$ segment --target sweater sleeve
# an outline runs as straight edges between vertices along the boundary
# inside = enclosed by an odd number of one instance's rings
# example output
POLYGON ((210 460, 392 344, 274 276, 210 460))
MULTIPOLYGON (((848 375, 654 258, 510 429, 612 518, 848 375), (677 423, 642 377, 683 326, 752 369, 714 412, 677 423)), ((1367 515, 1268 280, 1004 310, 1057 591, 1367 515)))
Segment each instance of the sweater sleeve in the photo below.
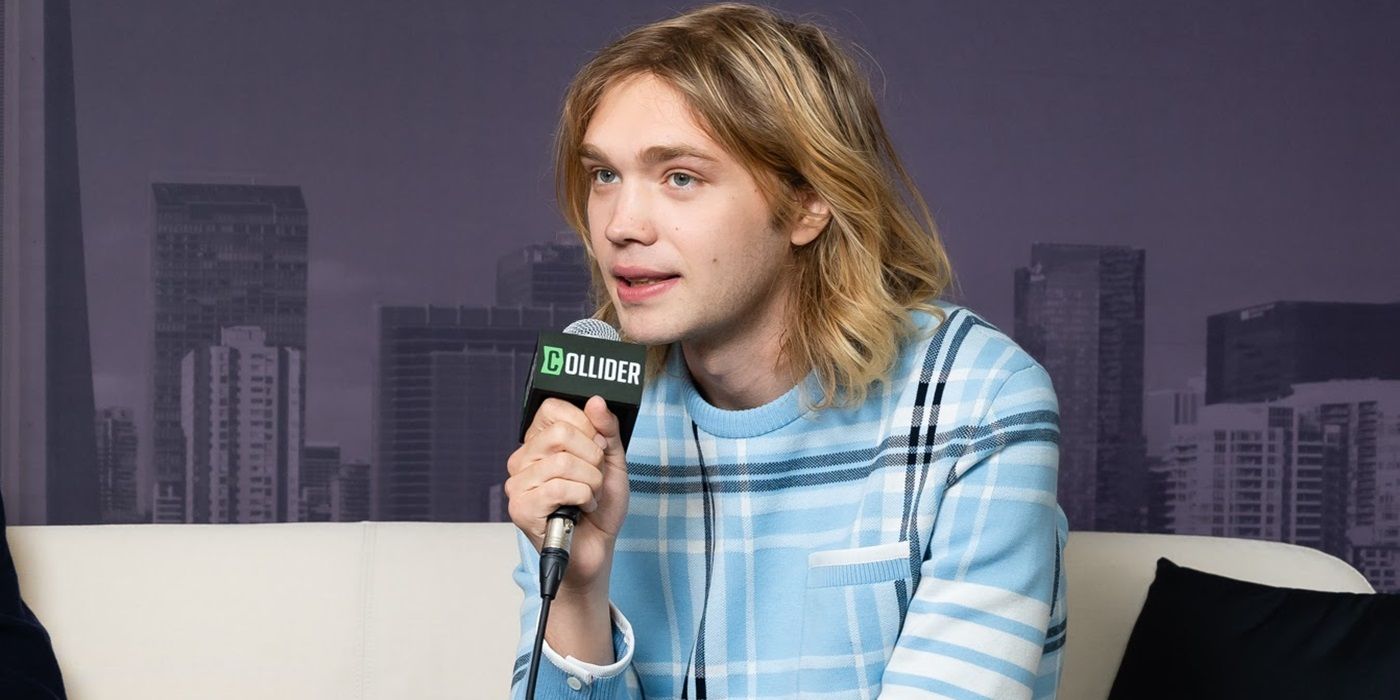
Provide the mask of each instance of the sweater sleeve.
POLYGON ((1065 576, 1061 561, 1068 525, 1055 497, 1059 456, 1058 405, 1048 373, 1036 363, 1012 373, 992 398, 985 417, 969 437, 966 451, 956 461, 937 509, 936 521, 903 626, 883 676, 881 698, 989 698, 1019 700, 1055 698, 1065 635, 1065 576))
MULTIPOLYGON (((633 630, 630 623, 615 605, 610 605, 615 659, 613 664, 600 666, 560 655, 545 642, 536 685, 536 700, 644 700, 636 675, 631 666, 634 644, 633 630)), ((525 536, 517 531, 517 541, 520 551, 520 562, 514 573, 514 579, 524 594, 520 621, 521 634, 512 673, 511 696, 512 700, 523 700, 528 686, 528 675, 540 608, 538 565, 538 554, 525 536)))

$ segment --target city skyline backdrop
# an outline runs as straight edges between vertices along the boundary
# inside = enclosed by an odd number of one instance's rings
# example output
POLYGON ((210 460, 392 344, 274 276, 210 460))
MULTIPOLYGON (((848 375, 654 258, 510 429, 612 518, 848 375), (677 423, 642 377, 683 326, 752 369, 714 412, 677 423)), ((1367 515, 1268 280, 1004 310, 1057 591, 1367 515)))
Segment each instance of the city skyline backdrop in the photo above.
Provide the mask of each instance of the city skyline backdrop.
MULTIPOLYGON (((1146 388, 1175 387, 1203 369, 1206 315, 1281 299, 1394 302, 1400 202, 1384 194, 1400 189, 1400 136, 1389 126, 1400 111, 1400 58, 1388 48, 1400 11, 1361 4, 1271 3, 1268 7, 1203 3, 1029 7, 1011 4, 875 6, 786 2, 779 9, 815 16, 870 52, 891 136, 931 206, 962 283, 962 302, 1010 332, 1013 273, 1035 241, 1117 244, 1148 249, 1146 388)), ((245 181, 301 186, 310 212, 307 437, 341 445, 347 459, 368 459, 373 304, 487 305, 492 298, 495 259, 524 243, 549 241, 562 230, 549 187, 549 143, 563 86, 591 52, 630 26, 671 14, 675 8, 646 3, 559 4, 138 2, 119 6, 79 1, 73 7, 74 62, 97 405, 145 406, 151 292, 149 187, 153 181, 245 181)))
MULTIPOLYGON (((22 134, 0 150, 6 186, 4 262, 5 480, 20 522, 94 522, 178 522, 501 519, 500 486, 534 334, 586 314, 587 274, 581 248, 529 202, 548 201, 548 124, 537 159, 510 157, 499 143, 537 143, 541 134, 463 131, 430 119, 403 145, 458 154, 426 163, 387 148, 374 169, 345 171, 358 154, 285 153, 326 134, 384 147, 376 127, 418 113, 411 101, 375 101, 375 86, 410 91, 426 85, 414 61, 448 57, 457 44, 394 45, 398 31, 451 20, 458 9, 416 4, 381 29, 405 84, 360 80, 361 122, 336 116, 308 126, 301 108, 351 86, 338 83, 355 65, 274 60, 243 45, 246 61, 167 102, 135 100, 164 131, 138 151, 168 166, 141 179, 142 218, 123 220, 126 199, 100 183, 133 180, 129 163, 105 160, 130 143, 108 132, 120 118, 84 128, 83 16, 93 5, 74 8, 71 50, 67 0, 6 8, 5 64, 4 130, 22 134), (224 168, 276 163, 276 176, 197 172, 185 166, 202 159, 224 168), (246 98, 235 130, 218 132, 230 93, 246 98), (207 141, 177 155, 167 148, 202 133, 207 141), (127 370, 133 337, 145 350, 127 370), (139 245, 108 249, 122 234, 139 245), (95 442, 64 437, 81 427, 95 442)), ((1074 529, 1169 532, 1267 538, 1304 544, 1347 558, 1384 591, 1400 584, 1400 279, 1395 270, 1394 202, 1376 195, 1397 175, 1376 159, 1397 149, 1395 134, 1366 132, 1380 102, 1344 115, 1350 132, 1315 132, 1307 146, 1264 139, 1328 120, 1326 108, 1299 122, 1303 104, 1206 151, 1172 162, 1183 143, 1217 133, 1123 131, 1148 160, 1215 166, 1187 173, 1125 169, 1111 131, 1091 133, 1084 105, 1057 94, 1039 113, 1062 129, 1024 153, 988 151, 1023 163, 1044 180, 1009 176, 946 206, 925 186, 964 286, 948 295, 996 324, 1046 366, 1056 384, 1062 433, 1060 499, 1074 529), (1152 187, 1181 185, 1202 226, 1163 231, 1168 206, 1152 187), (1091 185, 1126 198, 1092 211, 1085 201, 1052 197, 1091 185), (1017 218, 987 194, 1014 199, 1048 224, 996 230, 1017 218), (1087 159, 1055 179, 1045 153, 1058 151, 1087 159), (1253 179, 1215 181, 1232 170, 1253 169, 1253 179), (1266 226, 1274 247, 1247 247, 1266 226), (1325 274, 1287 276, 1311 264, 1325 274), (1318 206, 1306 193, 1338 199, 1318 206), (1131 221, 1114 218, 1131 202, 1131 221)), ((901 149, 912 170, 958 190, 966 143, 920 140, 928 149, 901 149)), ((886 101, 952 121, 954 133, 987 136, 965 108, 935 106, 938 97, 891 90, 886 101)), ((1352 53, 1353 87, 1396 104, 1397 88, 1367 84, 1374 58, 1364 40, 1352 53)), ((1199 17, 1163 38, 1209 48, 1213 34, 1199 17)), ((1333 37, 1314 31, 1275 36, 1276 57, 1333 37)), ((1116 64, 1112 73, 1037 72, 1037 87, 1058 77, 1126 77, 1132 70, 1116 64)), ((213 3, 199 8, 222 24, 245 16, 248 7, 213 3)), ((998 122, 1008 137, 1042 134, 1043 121, 998 122)), ((1254 102, 1238 98, 1210 126, 1231 125, 1254 102)), ((1164 85, 1202 91, 1206 75, 1186 71, 1164 85)), ((848 18, 852 39, 885 19, 877 13, 848 18)), ((443 36, 463 40, 479 27, 457 16, 443 36)), ((1258 15, 1246 24, 1268 36, 1277 17, 1258 15)), ((459 93, 449 93, 439 111, 463 108, 459 93)), ((382 9, 348 8, 361 21, 382 9)), ((1238 74, 1265 77, 1281 63, 1238 74)), ((1096 126, 1122 129, 1121 115, 1096 126)), ((1123 93, 1115 108, 1138 106, 1123 93)))

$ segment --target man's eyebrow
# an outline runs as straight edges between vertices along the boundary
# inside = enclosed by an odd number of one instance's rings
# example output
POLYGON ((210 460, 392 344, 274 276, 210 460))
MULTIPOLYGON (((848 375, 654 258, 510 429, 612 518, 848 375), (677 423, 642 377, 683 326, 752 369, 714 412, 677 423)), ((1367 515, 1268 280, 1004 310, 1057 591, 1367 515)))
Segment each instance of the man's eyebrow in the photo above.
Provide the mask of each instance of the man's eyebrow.
MULTIPOLYGON (((646 165, 653 165, 684 157, 694 158, 715 163, 720 162, 717 158, 705 152, 689 146, 679 145, 660 145, 649 147, 641 153, 641 162, 646 165)), ((608 160, 597 147, 590 144, 582 144, 579 150, 579 158, 604 162, 608 160)))

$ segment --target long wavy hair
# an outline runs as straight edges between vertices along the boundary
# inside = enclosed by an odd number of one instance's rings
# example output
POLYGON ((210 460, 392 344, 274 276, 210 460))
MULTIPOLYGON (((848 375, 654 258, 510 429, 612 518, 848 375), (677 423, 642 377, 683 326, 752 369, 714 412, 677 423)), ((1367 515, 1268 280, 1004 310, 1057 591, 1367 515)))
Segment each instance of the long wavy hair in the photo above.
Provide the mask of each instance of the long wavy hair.
MULTIPOLYGON (((815 407, 861 404, 874 384, 887 380, 902 344, 916 332, 909 312, 920 309, 945 321, 943 311, 933 304, 954 282, 952 268, 928 208, 896 154, 880 118, 870 86, 856 61, 827 32, 814 24, 790 21, 763 7, 729 3, 706 6, 632 31, 602 50, 579 71, 566 91, 555 141, 555 188, 562 214, 594 258, 586 220, 590 176, 580 162, 580 148, 589 123, 606 89, 625 79, 649 73, 676 88, 705 132, 733 154, 754 176, 772 210, 771 226, 786 231, 803 213, 803 198, 815 192, 831 207, 831 221, 813 242, 794 250, 791 304, 780 351, 797 376, 815 371, 823 389, 815 407)), ((617 326, 619 316, 606 290, 605 277, 595 262, 592 269, 596 317, 617 326)), ((667 346, 652 347, 647 370, 653 375, 664 367, 667 346)))

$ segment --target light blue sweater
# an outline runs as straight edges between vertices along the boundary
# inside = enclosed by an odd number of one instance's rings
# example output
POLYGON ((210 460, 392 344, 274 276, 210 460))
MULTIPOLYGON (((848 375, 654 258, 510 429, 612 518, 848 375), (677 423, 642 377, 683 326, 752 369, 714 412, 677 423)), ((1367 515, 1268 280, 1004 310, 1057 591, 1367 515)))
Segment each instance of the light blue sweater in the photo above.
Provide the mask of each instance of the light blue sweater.
MULTIPOLYGON (((877 386, 863 406, 806 411, 800 392, 817 390, 815 377, 767 405, 740 411, 719 410, 698 395, 676 351, 662 377, 647 387, 628 454, 631 499, 611 575, 616 664, 596 667, 545 649, 537 698, 956 698, 1035 699, 1055 697, 1065 636, 1065 583, 1061 560, 1068 524, 1055 499, 1059 438, 1057 401, 1047 372, 1007 336, 964 307, 939 301, 947 321, 919 313, 914 318, 925 333, 904 347, 888 387, 877 386)), ((514 575, 525 595, 512 696, 521 699, 538 612, 537 553, 521 535, 522 563, 514 575)))

